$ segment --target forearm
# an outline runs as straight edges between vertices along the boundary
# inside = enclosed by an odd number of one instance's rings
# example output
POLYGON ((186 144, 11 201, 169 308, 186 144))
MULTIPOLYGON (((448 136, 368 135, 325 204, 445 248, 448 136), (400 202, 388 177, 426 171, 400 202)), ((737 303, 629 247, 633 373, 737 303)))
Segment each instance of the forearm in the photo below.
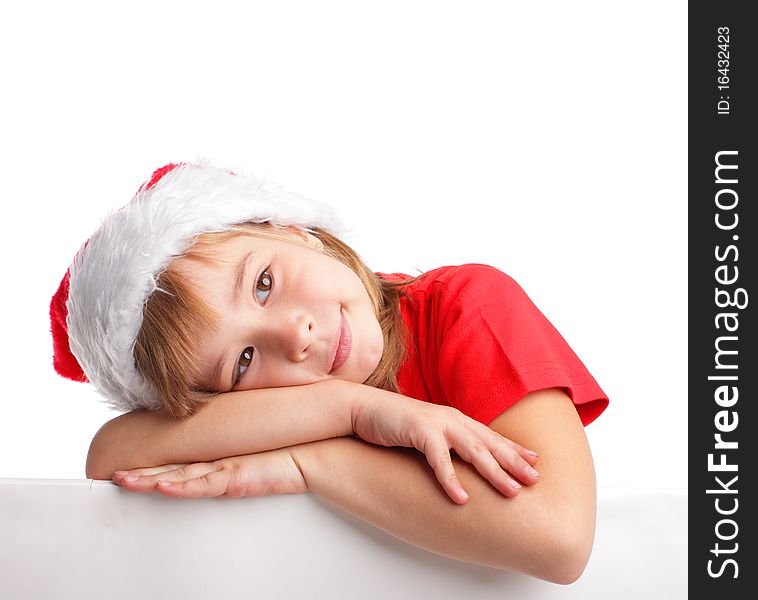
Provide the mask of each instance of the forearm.
POLYGON ((190 417, 177 420, 164 411, 143 411, 127 413, 108 422, 97 432, 90 446, 86 468, 87 478, 110 479, 114 471, 167 464, 217 460, 224 457, 260 452, 335 437, 352 435, 352 411, 355 403, 360 402, 364 386, 335 379, 308 385, 245 391, 219 395, 190 417))
POLYGON ((456 473, 470 497, 470 502, 458 506, 444 493, 423 455, 411 449, 378 447, 354 438, 340 438, 301 445, 290 449, 311 491, 359 518, 408 543, 450 558, 506 570, 513 570, 558 583, 570 583, 581 574, 583 557, 577 555, 569 539, 570 529, 559 516, 562 509, 555 501, 559 496, 544 480, 535 486, 523 487, 517 497, 507 499, 481 477, 470 464, 453 457, 456 473))

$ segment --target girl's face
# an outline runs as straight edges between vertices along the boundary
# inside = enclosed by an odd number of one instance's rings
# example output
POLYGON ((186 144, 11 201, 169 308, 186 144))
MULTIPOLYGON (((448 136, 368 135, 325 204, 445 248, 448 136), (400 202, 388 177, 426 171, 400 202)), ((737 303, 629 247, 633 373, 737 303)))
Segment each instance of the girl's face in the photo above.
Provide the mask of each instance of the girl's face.
POLYGON ((255 235, 243 235, 217 244, 216 263, 206 264, 184 258, 175 259, 171 266, 196 286, 196 292, 222 317, 218 330, 201 338, 199 348, 203 388, 221 392, 307 384, 331 378, 343 379, 361 383, 367 379, 379 363, 383 350, 383 335, 367 291, 358 276, 341 262, 324 254, 317 237, 288 227, 287 240, 255 235))

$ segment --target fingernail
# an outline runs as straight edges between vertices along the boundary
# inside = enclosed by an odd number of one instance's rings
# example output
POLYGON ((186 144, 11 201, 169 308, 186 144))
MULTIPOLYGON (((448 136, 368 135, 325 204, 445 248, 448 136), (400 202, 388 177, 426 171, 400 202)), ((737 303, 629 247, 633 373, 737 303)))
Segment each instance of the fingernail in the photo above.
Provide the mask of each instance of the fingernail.
POLYGON ((510 480, 509 483, 512 488, 516 489, 520 489, 521 487, 520 483, 519 485, 515 480, 510 480))
POLYGON ((539 456, 536 452, 529 450, 527 450, 526 453, 527 454, 534 457, 538 457, 539 456))
POLYGON ((469 499, 469 495, 463 490, 461 490, 460 495, 463 498, 461 499, 467 500, 469 499))
POLYGON ((125 477, 126 481, 132 482, 136 481, 141 477, 137 475, 128 475, 125 477))
POLYGON ((532 476, 535 477, 540 477, 540 473, 533 468, 529 467, 527 470, 527 473, 532 476))
POLYGON ((115 471, 113 475, 122 476, 126 475, 127 471, 115 471))
POLYGON ((163 486, 167 486, 171 485, 172 482, 167 481, 163 480, 158 480, 157 483, 157 485, 163 486))

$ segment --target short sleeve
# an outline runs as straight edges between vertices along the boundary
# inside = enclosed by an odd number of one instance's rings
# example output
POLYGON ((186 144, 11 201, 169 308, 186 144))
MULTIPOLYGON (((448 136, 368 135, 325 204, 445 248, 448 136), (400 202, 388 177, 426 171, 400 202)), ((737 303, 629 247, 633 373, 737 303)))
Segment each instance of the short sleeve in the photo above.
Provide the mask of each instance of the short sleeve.
POLYGON ((584 425, 589 424, 603 412, 608 404, 608 398, 584 365, 559 333, 533 303, 517 282, 497 269, 484 265, 466 265, 460 272, 439 285, 441 326, 437 332, 439 367, 438 374, 440 386, 449 404, 485 424, 531 392, 554 387, 563 389, 572 400, 584 425))

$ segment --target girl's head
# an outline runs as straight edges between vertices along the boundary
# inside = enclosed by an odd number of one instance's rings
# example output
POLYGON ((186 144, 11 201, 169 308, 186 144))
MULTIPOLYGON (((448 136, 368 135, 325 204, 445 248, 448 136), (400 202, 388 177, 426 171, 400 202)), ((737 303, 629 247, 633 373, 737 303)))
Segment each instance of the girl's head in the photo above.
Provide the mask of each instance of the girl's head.
POLYGON ((107 218, 76 257, 51 304, 56 370, 69 378, 92 381, 117 410, 166 407, 175 417, 189 415, 204 401, 218 392, 305 384, 335 377, 396 390, 396 375, 406 345, 399 308, 399 286, 382 281, 364 265, 355 252, 328 231, 338 232, 341 226, 329 207, 263 185, 259 180, 202 165, 170 165, 158 171, 127 206, 107 218))
POLYGON ((318 230, 308 232, 292 227, 246 224, 225 232, 203 235, 184 256, 173 260, 158 282, 159 288, 148 300, 134 351, 137 369, 158 388, 167 407, 176 415, 190 414, 207 396, 226 391, 305 384, 333 378, 365 383, 375 373, 373 384, 393 388, 385 372, 378 368, 385 349, 384 333, 378 318, 392 304, 384 297, 377 277, 361 264, 355 253, 333 236, 318 230), (164 358, 156 362, 156 353, 164 358))

